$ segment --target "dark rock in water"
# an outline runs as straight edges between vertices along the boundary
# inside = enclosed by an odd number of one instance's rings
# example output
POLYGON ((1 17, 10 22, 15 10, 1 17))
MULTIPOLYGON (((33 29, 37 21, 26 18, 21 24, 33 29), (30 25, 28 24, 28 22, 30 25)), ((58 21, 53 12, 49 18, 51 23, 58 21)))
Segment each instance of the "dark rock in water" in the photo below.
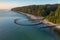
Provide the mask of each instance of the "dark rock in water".
POLYGON ((52 25, 50 26, 46 26, 49 28, 54 28, 56 26, 52 25))
POLYGON ((59 37, 60 35, 60 29, 55 28, 54 31, 59 37))

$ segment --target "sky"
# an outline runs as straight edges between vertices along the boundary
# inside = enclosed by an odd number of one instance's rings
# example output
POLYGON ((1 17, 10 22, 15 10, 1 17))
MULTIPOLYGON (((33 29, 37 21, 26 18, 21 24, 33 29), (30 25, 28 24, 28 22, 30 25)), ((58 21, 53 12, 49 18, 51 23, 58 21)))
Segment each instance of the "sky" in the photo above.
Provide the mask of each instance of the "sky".
POLYGON ((36 5, 49 4, 53 4, 60 3, 60 0, 0 0, 0 9, 10 9, 16 7, 18 7, 30 5, 36 5))

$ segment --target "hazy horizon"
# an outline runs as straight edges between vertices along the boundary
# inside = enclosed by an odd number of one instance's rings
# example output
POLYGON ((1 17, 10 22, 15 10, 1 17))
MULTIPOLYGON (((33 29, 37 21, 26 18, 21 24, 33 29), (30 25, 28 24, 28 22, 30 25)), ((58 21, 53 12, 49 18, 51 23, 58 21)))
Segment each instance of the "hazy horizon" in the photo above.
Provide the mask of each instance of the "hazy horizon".
POLYGON ((60 1, 60 0, 4 0, 0 0, 0 9, 10 9, 16 7, 18 7, 30 5, 36 5, 49 4, 53 4, 60 3, 59 1, 60 1))

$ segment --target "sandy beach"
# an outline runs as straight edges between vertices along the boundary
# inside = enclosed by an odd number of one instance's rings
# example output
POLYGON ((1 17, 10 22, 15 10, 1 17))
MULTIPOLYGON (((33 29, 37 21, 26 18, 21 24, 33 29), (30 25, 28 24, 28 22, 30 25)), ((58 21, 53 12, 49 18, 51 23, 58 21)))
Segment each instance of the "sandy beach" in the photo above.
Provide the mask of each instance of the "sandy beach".
POLYGON ((55 26, 55 28, 60 29, 60 25, 56 24, 53 23, 48 21, 49 20, 43 19, 45 17, 39 17, 29 14, 21 12, 22 13, 27 16, 31 19, 40 19, 40 21, 38 22, 42 23, 47 24, 45 25, 52 27, 50 26, 55 26))

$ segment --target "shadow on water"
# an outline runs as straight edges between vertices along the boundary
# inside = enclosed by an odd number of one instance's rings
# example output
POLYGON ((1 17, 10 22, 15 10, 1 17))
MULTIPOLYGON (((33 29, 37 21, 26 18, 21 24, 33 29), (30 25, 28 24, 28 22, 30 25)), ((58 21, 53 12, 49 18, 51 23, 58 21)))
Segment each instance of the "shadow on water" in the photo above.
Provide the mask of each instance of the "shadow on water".
POLYGON ((43 23, 41 23, 36 20, 33 21, 29 20, 25 21, 25 24, 24 22, 23 24, 24 21, 22 22, 18 20, 22 20, 20 19, 15 19, 14 22, 15 24, 25 26, 33 26, 41 24, 43 23))

